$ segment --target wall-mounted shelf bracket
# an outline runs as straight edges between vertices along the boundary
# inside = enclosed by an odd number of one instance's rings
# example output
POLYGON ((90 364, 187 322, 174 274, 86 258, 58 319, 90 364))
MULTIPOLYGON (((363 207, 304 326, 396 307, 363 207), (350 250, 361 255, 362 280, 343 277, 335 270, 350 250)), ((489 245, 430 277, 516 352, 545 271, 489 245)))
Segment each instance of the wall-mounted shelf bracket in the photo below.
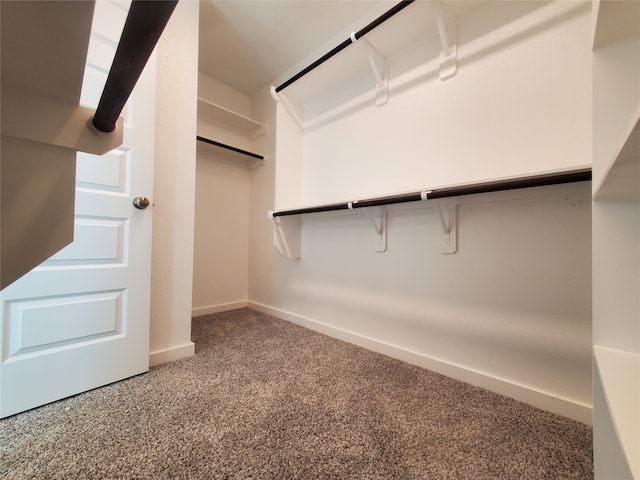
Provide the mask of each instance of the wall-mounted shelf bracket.
POLYGON ((381 106, 387 103, 389 95, 389 85, 388 64, 387 59, 380 54, 371 44, 366 38, 362 37, 359 39, 356 38, 356 32, 351 32, 351 39, 353 43, 358 42, 364 46, 367 52, 369 60, 376 82, 376 105, 381 106))
POLYGON ((457 48, 456 29, 455 24, 451 21, 444 8, 439 0, 433 3, 435 7, 438 30, 442 47, 442 51, 439 56, 439 77, 443 80, 450 78, 455 75, 457 68, 457 48))
POLYGON ((302 117, 297 110, 293 105, 282 92, 277 92, 275 87, 271 86, 270 92, 273 99, 277 102, 284 106, 286 110, 298 125, 301 129, 303 126, 303 122, 302 117))
POLYGON ((268 211, 268 218, 274 223, 274 246, 281 255, 286 258, 298 259, 301 258, 301 246, 302 220, 300 216, 282 217, 274 217, 272 211, 268 211))
POLYGON ((254 140, 266 134, 266 133, 268 129, 268 125, 264 124, 257 129, 251 134, 249 136, 249 140, 253 141, 254 140))
POLYGON ((371 222, 378 237, 378 242, 376 248, 376 252, 385 252, 387 248, 387 212, 385 206, 379 207, 366 207, 363 209, 371 222))
POLYGON ((457 248, 457 206, 455 200, 452 198, 447 198, 445 199, 436 199, 434 200, 437 212, 443 233, 441 245, 442 247, 442 253, 446 253, 451 254, 456 252, 457 248))

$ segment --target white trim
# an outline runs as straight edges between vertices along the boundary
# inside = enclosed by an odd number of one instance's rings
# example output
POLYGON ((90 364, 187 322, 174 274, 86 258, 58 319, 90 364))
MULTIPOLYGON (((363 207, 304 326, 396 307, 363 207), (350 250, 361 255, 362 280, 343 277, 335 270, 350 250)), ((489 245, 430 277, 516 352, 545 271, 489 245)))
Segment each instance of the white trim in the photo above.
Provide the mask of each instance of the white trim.
POLYGON ((239 301, 230 303, 206 306, 207 307, 200 307, 192 309, 192 317, 195 317, 210 314, 222 312, 244 308, 248 306, 248 301, 239 301))
POLYGON ((398 346, 342 329, 305 317, 259 303, 249 301, 247 305, 251 309, 277 317, 333 337, 362 347, 421 367, 526 403, 541 409, 573 419, 591 426, 593 411, 592 406, 567 398, 561 398, 549 392, 541 391, 532 386, 515 383, 513 381, 493 376, 484 372, 477 371, 398 346))
POLYGON ((182 345, 163 350, 149 353, 149 366, 155 366, 164 363, 192 356, 195 354, 195 345, 193 342, 189 342, 182 345))

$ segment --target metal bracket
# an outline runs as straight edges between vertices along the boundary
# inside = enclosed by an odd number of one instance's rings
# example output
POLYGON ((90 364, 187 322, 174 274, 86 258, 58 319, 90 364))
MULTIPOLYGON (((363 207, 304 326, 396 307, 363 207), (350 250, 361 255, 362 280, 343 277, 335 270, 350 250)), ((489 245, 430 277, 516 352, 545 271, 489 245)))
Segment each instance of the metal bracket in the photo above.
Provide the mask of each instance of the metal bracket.
POLYGON ((442 51, 439 56, 439 77, 443 80, 447 79, 455 75, 457 68, 457 45, 455 24, 451 22, 440 0, 434 2, 436 13, 436 18, 440 39, 442 46, 442 51))
POLYGON ((435 199, 434 201, 443 232, 441 246, 442 244, 442 253, 452 254, 456 252, 457 248, 457 205, 454 199, 449 198, 445 199, 435 199))
POLYGON ((298 259, 301 258, 301 245, 302 221, 300 217, 273 217, 273 211, 268 211, 268 218, 274 223, 274 246, 281 255, 286 258, 298 259))
POLYGON ((273 86, 271 86, 270 92, 273 99, 284 106, 286 110, 302 130, 303 126, 303 121, 301 116, 291 102, 287 98, 285 95, 280 92, 276 92, 276 88, 273 86))
POLYGON ((372 207, 364 207, 363 209, 371 222, 378 237, 378 243, 376 249, 377 252, 385 252, 387 248, 387 212, 384 206, 380 207, 373 207, 373 211, 371 211, 372 207))
POLYGON ((380 54, 371 44, 366 38, 362 37, 360 39, 356 39, 356 35, 353 31, 350 36, 353 43, 360 42, 366 49, 371 67, 376 81, 376 105, 381 106, 387 103, 389 95, 389 85, 388 64, 387 59, 380 54))

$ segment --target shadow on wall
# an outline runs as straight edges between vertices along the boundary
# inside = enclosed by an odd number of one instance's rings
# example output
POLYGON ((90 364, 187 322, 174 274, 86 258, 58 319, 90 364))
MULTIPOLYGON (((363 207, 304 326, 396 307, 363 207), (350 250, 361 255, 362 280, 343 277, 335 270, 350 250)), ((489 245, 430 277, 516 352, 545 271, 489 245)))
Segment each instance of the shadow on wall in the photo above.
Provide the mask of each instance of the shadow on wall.
MULTIPOLYGON (((590 4, 586 2, 563 2, 559 5, 552 2, 498 2, 477 9, 457 20, 458 26, 458 42, 457 75, 464 74, 463 70, 499 52, 512 47, 545 31, 559 26, 576 17, 590 11, 590 4)), ((348 81, 335 84, 324 82, 322 92, 308 95, 305 77, 282 92, 291 97, 292 103, 305 112, 305 131, 310 132, 356 112, 374 105, 375 93, 374 88, 375 82, 366 61, 366 53, 358 51, 362 66, 348 81), (301 96, 301 90, 309 100, 297 98, 301 96)), ((441 82, 439 78, 439 55, 442 47, 436 34, 420 38, 390 60, 390 96, 435 81, 441 82)), ((339 54, 357 56, 354 52, 345 52, 339 54)), ((455 77, 442 82, 455 82, 455 77)), ((359 45, 351 45, 351 49, 357 49, 359 45)))

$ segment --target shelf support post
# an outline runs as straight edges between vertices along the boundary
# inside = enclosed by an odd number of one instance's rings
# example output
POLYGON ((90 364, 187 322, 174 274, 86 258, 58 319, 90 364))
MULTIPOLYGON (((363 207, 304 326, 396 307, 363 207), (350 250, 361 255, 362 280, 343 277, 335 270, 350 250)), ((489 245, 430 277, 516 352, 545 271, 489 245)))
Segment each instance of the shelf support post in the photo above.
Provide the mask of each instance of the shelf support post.
POLYGON ((273 99, 284 106, 286 110, 302 130, 303 126, 303 122, 302 118, 296 109, 282 92, 276 92, 275 86, 271 86, 270 92, 273 99))
POLYGON ((440 39, 442 46, 442 51, 439 56, 439 77, 443 80, 450 78, 455 75, 457 68, 457 53, 456 30, 455 25, 448 16, 440 0, 434 2, 436 13, 436 18, 440 39))
POLYGON ((376 252, 385 252, 387 248, 387 213, 386 209, 384 206, 375 208, 375 212, 370 211, 370 207, 364 207, 364 211, 371 222, 378 237, 378 242, 376 248, 376 252))
POLYGON ((274 223, 274 246, 279 253, 285 258, 297 259, 301 258, 301 245, 302 221, 299 216, 283 217, 273 217, 273 211, 268 211, 268 218, 274 223))
POLYGON ((381 106, 387 103, 389 95, 389 85, 388 64, 387 59, 380 54, 371 44, 366 38, 362 37, 359 39, 356 38, 356 33, 352 31, 351 36, 352 43, 360 42, 365 48, 368 54, 369 62, 375 78, 376 84, 376 105, 381 106))
POLYGON ((457 249, 457 206, 455 200, 451 198, 447 198, 443 199, 434 199, 436 209, 442 230, 443 231, 441 243, 442 249, 442 253, 451 254, 455 253, 457 249))

